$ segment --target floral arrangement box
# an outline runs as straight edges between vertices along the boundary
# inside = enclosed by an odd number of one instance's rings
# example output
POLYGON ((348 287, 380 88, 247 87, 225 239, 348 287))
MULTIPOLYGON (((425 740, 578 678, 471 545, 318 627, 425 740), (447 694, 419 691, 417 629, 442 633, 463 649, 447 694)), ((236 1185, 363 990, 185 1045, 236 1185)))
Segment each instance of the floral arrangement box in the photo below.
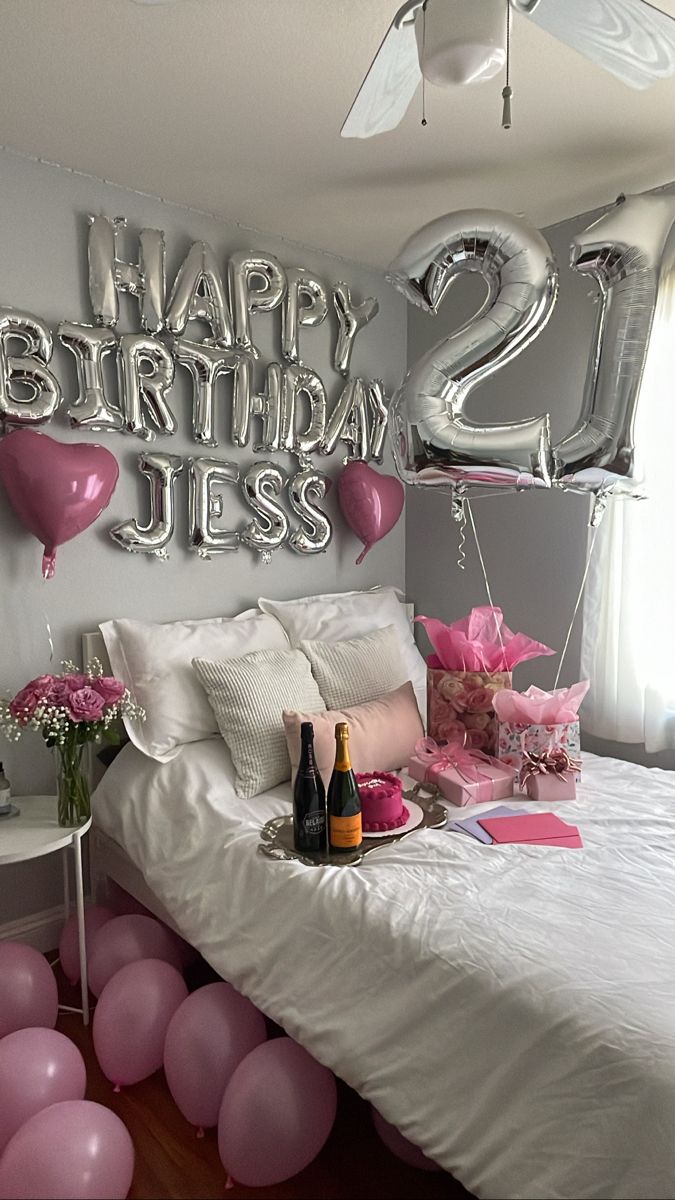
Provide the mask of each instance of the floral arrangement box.
POLYGON ((510 672, 470 672, 451 670, 427 665, 427 725, 429 736, 440 741, 453 741, 465 735, 469 748, 483 751, 489 755, 496 755, 498 724, 493 702, 495 693, 499 690, 511 687, 512 680, 510 672))
POLYGON ((514 634, 504 623, 501 609, 491 606, 476 607, 465 617, 447 626, 437 619, 421 616, 417 619, 424 627, 435 651, 427 660, 428 676, 427 724, 430 737, 450 741, 465 736, 469 747, 494 756, 497 748, 497 721, 493 702, 496 692, 511 688, 511 673, 514 665, 540 655, 554 653, 551 649, 520 633, 514 634))
POLYGON ((444 799, 457 806, 463 806, 507 798, 515 794, 516 774, 514 769, 483 753, 468 748, 464 739, 456 739, 448 745, 440 746, 430 736, 419 740, 408 764, 408 773, 415 779, 429 787, 437 787, 444 799))

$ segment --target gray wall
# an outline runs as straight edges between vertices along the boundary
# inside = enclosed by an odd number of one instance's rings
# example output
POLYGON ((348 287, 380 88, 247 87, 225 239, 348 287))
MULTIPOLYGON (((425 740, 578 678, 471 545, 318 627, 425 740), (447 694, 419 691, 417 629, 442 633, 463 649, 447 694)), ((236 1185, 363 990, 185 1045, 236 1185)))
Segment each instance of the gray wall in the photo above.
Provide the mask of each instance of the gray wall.
MULTIPOLYGON (((507 624, 560 651, 569 625, 584 568, 588 531, 589 501, 583 496, 558 491, 521 493, 476 500, 473 509, 494 602, 502 608, 507 624)), ((512 363, 486 381, 470 401, 473 420, 508 421, 550 412, 554 442, 571 429, 580 410, 596 314, 593 283, 568 269, 569 244, 573 235, 587 227, 597 214, 586 213, 545 231, 560 266, 560 295, 551 319, 537 340, 512 363)), ((421 488, 409 489, 407 505, 407 594, 419 612, 449 621, 462 616, 475 605, 488 603, 471 530, 467 527, 465 570, 457 568, 459 527, 451 519, 449 496, 421 488)), ((480 277, 471 275, 456 283, 435 319, 413 307, 409 308, 408 361, 411 365, 425 350, 472 315, 483 295, 480 277)), ((675 769, 675 754, 646 755, 642 747, 585 739, 586 749, 675 769)), ((559 658, 539 658, 516 669, 515 686, 524 690, 531 682, 543 688, 552 688, 559 658)), ((582 621, 579 612, 563 668, 561 685, 578 680, 582 621)), ((422 630, 417 637, 425 652, 429 645, 422 630)))
MULTIPOLYGON (((384 583, 404 587, 404 521, 357 568, 354 561, 361 546, 341 522, 334 488, 325 504, 336 525, 333 541, 326 555, 300 556, 282 547, 267 567, 246 547, 206 563, 187 550, 187 481, 184 474, 178 481, 177 527, 168 562, 126 553, 111 542, 106 529, 122 519, 146 514, 147 486, 135 467, 144 442, 118 434, 71 433, 62 413, 43 430, 61 440, 100 440, 112 450, 120 463, 120 480, 111 504, 95 526, 59 550, 55 578, 45 584, 40 575, 41 548, 16 520, 4 495, 0 495, 0 689, 13 692, 29 678, 57 666, 63 657, 80 657, 79 636, 106 618, 125 616, 159 621, 239 612, 262 594, 280 598, 384 583), (49 662, 47 620, 54 638, 54 663, 49 662)), ((171 281, 192 240, 206 239, 224 265, 233 250, 249 248, 273 252, 285 266, 304 266, 328 284, 346 280, 356 300, 374 294, 380 301, 380 314, 357 336, 351 373, 383 378, 389 394, 404 374, 406 304, 374 270, 305 249, 279 238, 253 234, 202 215, 56 168, 4 153, 0 159, 0 304, 26 309, 42 317, 53 330, 62 319, 91 323, 86 274, 87 213, 127 216, 131 230, 128 253, 133 254, 140 226, 162 228, 167 236, 167 280, 171 281)), ((56 904, 60 895, 51 859, 3 871, 0 877, 0 922, 56 904)), ((1 754, 16 793, 49 792, 55 787, 51 759, 36 734, 27 734, 18 745, 2 745, 1 754)), ((320 328, 300 330, 302 358, 319 372, 327 388, 330 407, 343 385, 330 362, 338 322, 333 312, 320 328)), ((201 451, 190 438, 191 388, 186 370, 177 367, 177 382, 172 395, 180 430, 174 437, 158 439, 154 446, 187 456, 201 451)), ((280 313, 253 317, 253 336, 261 351, 260 384, 266 362, 280 359, 280 313)), ((68 399, 75 396, 74 358, 60 346, 55 350, 54 367, 68 399)), ((247 465, 266 455, 233 448, 221 422, 220 446, 212 454, 247 465)), ((139 329, 136 301, 122 296, 120 330, 139 329)), ((227 500, 235 526, 242 526, 253 514, 234 496, 227 500)), ((340 473, 342 453, 317 461, 334 478, 340 473)), ((274 457, 286 471, 295 466, 289 455, 274 457)))

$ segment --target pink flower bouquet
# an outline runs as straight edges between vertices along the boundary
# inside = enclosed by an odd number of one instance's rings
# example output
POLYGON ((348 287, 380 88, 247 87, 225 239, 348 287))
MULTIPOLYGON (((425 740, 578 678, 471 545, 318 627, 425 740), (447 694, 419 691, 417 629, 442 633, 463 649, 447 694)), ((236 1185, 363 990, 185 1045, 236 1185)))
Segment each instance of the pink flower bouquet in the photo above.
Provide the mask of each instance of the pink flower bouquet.
POLYGON ((129 692, 121 681, 111 676, 104 676, 100 662, 94 658, 81 673, 73 663, 64 663, 64 672, 59 675, 42 675, 30 681, 9 701, 0 701, 0 732, 17 741, 25 727, 39 731, 48 747, 56 750, 59 791, 59 823, 63 825, 77 825, 88 819, 90 811, 88 784, 82 772, 81 760, 85 744, 103 739, 112 744, 119 744, 119 733, 115 723, 123 716, 143 721, 145 711, 134 703, 129 692))

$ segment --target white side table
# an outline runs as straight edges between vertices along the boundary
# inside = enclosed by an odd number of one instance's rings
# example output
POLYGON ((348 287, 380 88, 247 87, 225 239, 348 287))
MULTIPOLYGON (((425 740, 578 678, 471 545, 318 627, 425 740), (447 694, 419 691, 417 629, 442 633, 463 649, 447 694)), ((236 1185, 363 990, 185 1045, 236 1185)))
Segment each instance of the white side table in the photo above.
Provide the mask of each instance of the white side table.
POLYGON ((92 825, 91 817, 83 824, 75 828, 64 828, 57 823, 57 798, 53 796, 13 796, 13 801, 20 810, 20 816, 0 820, 0 865, 22 862, 63 850, 64 906, 66 920, 70 913, 70 896, 68 866, 68 848, 72 847, 75 869, 76 899, 81 977, 82 1016, 85 1027, 89 1022, 89 1006, 84 911, 84 898, 82 860, 82 838, 92 825))

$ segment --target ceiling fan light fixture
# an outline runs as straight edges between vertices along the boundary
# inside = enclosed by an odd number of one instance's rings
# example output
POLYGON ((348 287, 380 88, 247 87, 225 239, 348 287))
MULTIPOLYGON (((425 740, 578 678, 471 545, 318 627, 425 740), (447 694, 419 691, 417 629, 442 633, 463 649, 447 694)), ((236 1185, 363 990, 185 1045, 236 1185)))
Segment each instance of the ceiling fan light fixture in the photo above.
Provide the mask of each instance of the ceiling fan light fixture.
POLYGON ((455 0, 454 4, 445 0, 428 0, 424 14, 418 11, 415 27, 421 73, 429 82, 440 86, 463 85, 485 81, 496 76, 505 64, 505 51, 503 43, 503 0, 482 0, 478 6, 473 0, 455 0), (427 31, 422 32, 424 15, 427 31))

